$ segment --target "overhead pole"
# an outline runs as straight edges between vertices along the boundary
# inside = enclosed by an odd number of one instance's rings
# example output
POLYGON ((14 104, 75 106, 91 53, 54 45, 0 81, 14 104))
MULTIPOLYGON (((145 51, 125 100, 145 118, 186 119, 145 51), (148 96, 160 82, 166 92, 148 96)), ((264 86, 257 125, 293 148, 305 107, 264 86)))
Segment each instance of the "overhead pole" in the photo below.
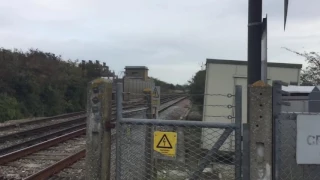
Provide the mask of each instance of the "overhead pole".
MULTIPOLYGON (((247 122, 249 129, 248 140, 250 148, 249 167, 250 171, 248 175, 252 179, 261 179, 270 180, 274 179, 277 175, 277 167, 272 165, 276 159, 275 152, 270 148, 273 142, 269 139, 276 139, 272 136, 274 129, 272 113, 272 104, 270 104, 270 97, 272 97, 272 92, 266 84, 268 83, 267 74, 267 18, 264 19, 264 25, 262 21, 262 0, 248 0, 248 55, 247 82, 248 86, 247 103, 247 116, 248 114, 247 122), (265 135, 260 138, 261 132, 265 135), (266 133, 269 138, 265 138, 266 133), (256 82, 262 80, 265 82, 256 82)), ((284 0, 284 29, 285 31, 287 20, 289 0, 284 0)))
POLYGON ((247 84, 250 85, 259 80, 261 80, 261 46, 262 24, 262 0, 248 0, 248 59, 247 80, 247 84))

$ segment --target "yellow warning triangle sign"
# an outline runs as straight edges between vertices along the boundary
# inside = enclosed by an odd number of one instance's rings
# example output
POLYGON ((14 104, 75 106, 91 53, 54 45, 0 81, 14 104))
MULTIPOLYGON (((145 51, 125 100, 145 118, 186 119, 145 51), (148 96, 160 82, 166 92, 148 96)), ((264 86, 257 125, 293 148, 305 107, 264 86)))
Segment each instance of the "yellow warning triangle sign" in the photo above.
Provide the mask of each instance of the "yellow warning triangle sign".
POLYGON ((159 148, 163 148, 172 149, 173 148, 167 136, 165 135, 167 134, 164 134, 158 143, 156 147, 159 148))

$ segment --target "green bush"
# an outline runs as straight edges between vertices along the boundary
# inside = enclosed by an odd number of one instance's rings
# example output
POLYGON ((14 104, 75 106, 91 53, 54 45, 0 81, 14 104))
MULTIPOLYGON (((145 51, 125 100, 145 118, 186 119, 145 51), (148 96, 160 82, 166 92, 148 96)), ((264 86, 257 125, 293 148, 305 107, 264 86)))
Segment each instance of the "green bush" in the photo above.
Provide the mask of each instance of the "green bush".
POLYGON ((11 119, 15 119, 39 116, 48 116, 84 110, 86 103, 85 97, 87 83, 93 79, 99 77, 102 66, 100 64, 90 63, 79 64, 75 61, 70 60, 66 61, 62 60, 60 56, 50 53, 32 49, 26 52, 15 50, 0 49, 0 92, 1 96, 0 101, 0 121, 2 122, 11 119))
POLYGON ((200 109, 201 111, 203 110, 203 106, 202 106, 204 101, 205 85, 206 72, 205 70, 201 70, 197 72, 189 82, 189 88, 193 103, 197 105, 200 109))
POLYGON ((20 111, 20 106, 17 100, 13 97, 8 96, 4 94, 0 94, 0 122, 2 122, 6 120, 17 119, 18 119, 23 117, 20 111))

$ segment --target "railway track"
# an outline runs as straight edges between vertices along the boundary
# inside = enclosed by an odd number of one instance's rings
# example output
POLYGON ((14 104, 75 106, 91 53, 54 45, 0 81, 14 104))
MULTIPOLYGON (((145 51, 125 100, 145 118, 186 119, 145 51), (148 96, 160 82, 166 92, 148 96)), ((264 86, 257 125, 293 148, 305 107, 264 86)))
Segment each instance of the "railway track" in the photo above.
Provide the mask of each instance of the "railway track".
POLYGON ((37 180, 46 179, 53 174, 70 165, 69 163, 73 163, 79 159, 85 156, 84 152, 85 146, 85 128, 60 136, 38 144, 16 151, 0 157, 0 172, 6 172, 6 177, 1 179, 16 179, 37 180))
POLYGON ((83 122, 83 123, 69 127, 68 127, 47 133, 43 135, 36 135, 36 137, 32 136, 24 139, 20 139, 19 141, 11 142, 10 144, 8 143, 5 145, 1 145, 4 147, 0 149, 0 155, 3 155, 25 147, 31 146, 32 145, 55 137, 60 136, 69 132, 71 132, 75 130, 81 129, 86 127, 86 123, 83 122))
MULTIPOLYGON (((42 120, 29 121, 25 123, 21 123, 16 126, 12 124, 8 126, 7 125, 8 129, 6 129, 1 133, 0 138, 0 155, 6 154, 11 152, 46 140, 78 129, 84 128, 86 125, 86 116, 84 112, 80 112, 78 113, 74 113, 51 117, 49 118, 44 118, 42 123, 42 120)), ((125 113, 132 109, 136 109, 140 107, 145 107, 145 103, 141 102, 137 102, 139 103, 128 104, 123 108, 125 113)), ((114 106, 112 114, 114 116, 113 119, 114 121, 115 119, 116 110, 114 106)))
MULTIPOLYGON (((45 140, 83 127, 85 126, 85 118, 84 112, 77 112, 79 113, 74 113, 42 119, 45 121, 44 124, 41 120, 29 121, 25 123, 21 123, 15 126, 10 124, 6 130, 0 134, 0 155, 2 155, 13 151, 45 140), (53 119, 55 118, 63 118, 61 119, 53 119)), ((124 113, 129 114, 132 112, 139 111, 139 108, 145 107, 145 104, 140 102, 140 103, 129 104, 124 107, 124 113)), ((171 97, 162 99, 162 104, 172 100, 171 97)), ((113 120, 115 120, 115 108, 112 114, 114 115, 113 120)))
MULTIPOLYGON (((79 163, 84 163, 85 149, 85 141, 84 137, 85 129, 85 123, 83 122, 79 124, 71 127, 66 127, 58 131, 47 134, 40 137, 1 149, 0 150, 0 179, 48 179, 51 175, 50 179, 62 179, 62 176, 51 176, 57 172, 58 172, 64 169, 60 174, 66 173, 70 175, 70 173, 81 174, 85 172, 81 172, 83 167, 78 169, 76 168, 65 168, 77 162, 75 165, 79 163), (6 172, 6 174, 1 175, 1 172, 6 172), (1 152, 6 155, 1 156, 1 152), (73 133, 67 133, 73 130, 73 133), (21 147, 27 147, 22 150, 21 147), (11 151, 21 149, 14 152, 11 151)), ((171 97, 162 99, 162 105, 172 101, 172 105, 182 100, 184 98, 171 97)), ((132 108, 128 108, 127 112, 130 113, 132 108)), ((75 179, 82 179, 78 175, 75 179)), ((166 109, 166 106, 162 109, 166 109)), ((115 134, 111 135, 115 137, 115 134)))
MULTIPOLYGON (((8 138, 1 138, 6 135, 13 134, 12 137, 13 137, 15 133, 25 130, 30 129, 30 127, 35 128, 37 127, 48 126, 52 124, 56 124, 60 122, 68 121, 71 118, 79 117, 84 117, 85 113, 85 111, 80 111, 80 112, 65 114, 50 117, 42 118, 34 120, 28 120, 24 122, 14 123, 13 123, 6 125, 1 126, 1 123, 0 126, 0 142, 2 142, 2 140, 8 138)), ((123 109, 126 110, 136 107, 143 106, 145 105, 145 102, 125 102, 123 105, 123 109)), ((114 116, 115 115, 116 107, 114 103, 113 102, 112 108, 114 116)), ((21 136, 21 133, 19 136, 17 133, 16 137, 21 136)))
POLYGON ((78 112, 65 114, 49 117, 42 118, 34 120, 28 120, 24 122, 15 123, 7 124, 9 125, 0 126, 0 135, 1 135, 16 131, 18 129, 20 129, 27 126, 36 124, 38 125, 45 124, 53 120, 61 119, 65 119, 66 118, 75 116, 84 114, 85 112, 83 111, 78 112))
POLYGON ((20 149, 34 144, 63 134, 80 128, 85 128, 86 124, 85 122, 86 118, 85 115, 82 115, 67 119, 66 121, 59 121, 56 123, 48 124, 50 125, 36 126, 37 127, 32 126, 28 128, 21 131, 15 132, 0 136, 0 155, 1 155, 20 149))

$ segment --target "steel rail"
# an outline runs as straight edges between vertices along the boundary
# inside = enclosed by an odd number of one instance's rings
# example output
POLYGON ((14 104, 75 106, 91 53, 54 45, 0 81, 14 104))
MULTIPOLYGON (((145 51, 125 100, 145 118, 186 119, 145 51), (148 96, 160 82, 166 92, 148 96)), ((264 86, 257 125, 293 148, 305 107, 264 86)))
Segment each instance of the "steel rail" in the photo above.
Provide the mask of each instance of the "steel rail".
POLYGON ((0 149, 0 155, 2 155, 27 146, 30 146, 36 143, 50 139, 76 130, 81 129, 86 127, 86 123, 82 123, 82 124, 77 125, 60 130, 56 132, 51 133, 40 137, 36 138, 23 142, 9 146, 5 148, 0 149))
POLYGON ((68 167, 76 162, 82 158, 86 157, 85 156, 85 149, 84 149, 80 151, 59 161, 56 163, 38 172, 24 179, 25 180, 45 180, 47 179, 54 174, 68 167))
POLYGON ((184 96, 186 97, 175 98, 162 104, 162 105, 171 101, 175 101, 174 102, 167 105, 168 106, 160 107, 159 113, 160 112, 161 112, 176 104, 181 101, 187 98, 187 96, 184 96))
POLYGON ((85 121, 86 117, 84 114, 82 117, 77 117, 73 118, 70 120, 65 121, 49 125, 39 127, 31 129, 21 131, 14 133, 9 134, 1 136, 0 137, 0 142, 2 142, 10 140, 21 137, 22 136, 33 134, 40 132, 45 131, 49 129, 54 128, 68 126, 68 125, 76 123, 82 120, 85 121))
POLYGON ((54 119, 58 119, 59 117, 59 119, 66 118, 74 116, 83 114, 85 113, 84 111, 80 111, 80 112, 71 113, 59 115, 50 117, 46 117, 34 120, 30 120, 25 122, 16 123, 3 126, 0 126, 0 131, 12 129, 18 127, 26 126, 27 125, 34 124, 40 122, 45 122, 50 121, 54 119))
POLYGON ((25 156, 41 150, 52 146, 57 144, 63 142, 81 135, 85 134, 86 130, 85 128, 78 130, 61 136, 48 140, 23 149, 7 154, 0 156, 0 165, 10 162, 23 157, 25 156))

